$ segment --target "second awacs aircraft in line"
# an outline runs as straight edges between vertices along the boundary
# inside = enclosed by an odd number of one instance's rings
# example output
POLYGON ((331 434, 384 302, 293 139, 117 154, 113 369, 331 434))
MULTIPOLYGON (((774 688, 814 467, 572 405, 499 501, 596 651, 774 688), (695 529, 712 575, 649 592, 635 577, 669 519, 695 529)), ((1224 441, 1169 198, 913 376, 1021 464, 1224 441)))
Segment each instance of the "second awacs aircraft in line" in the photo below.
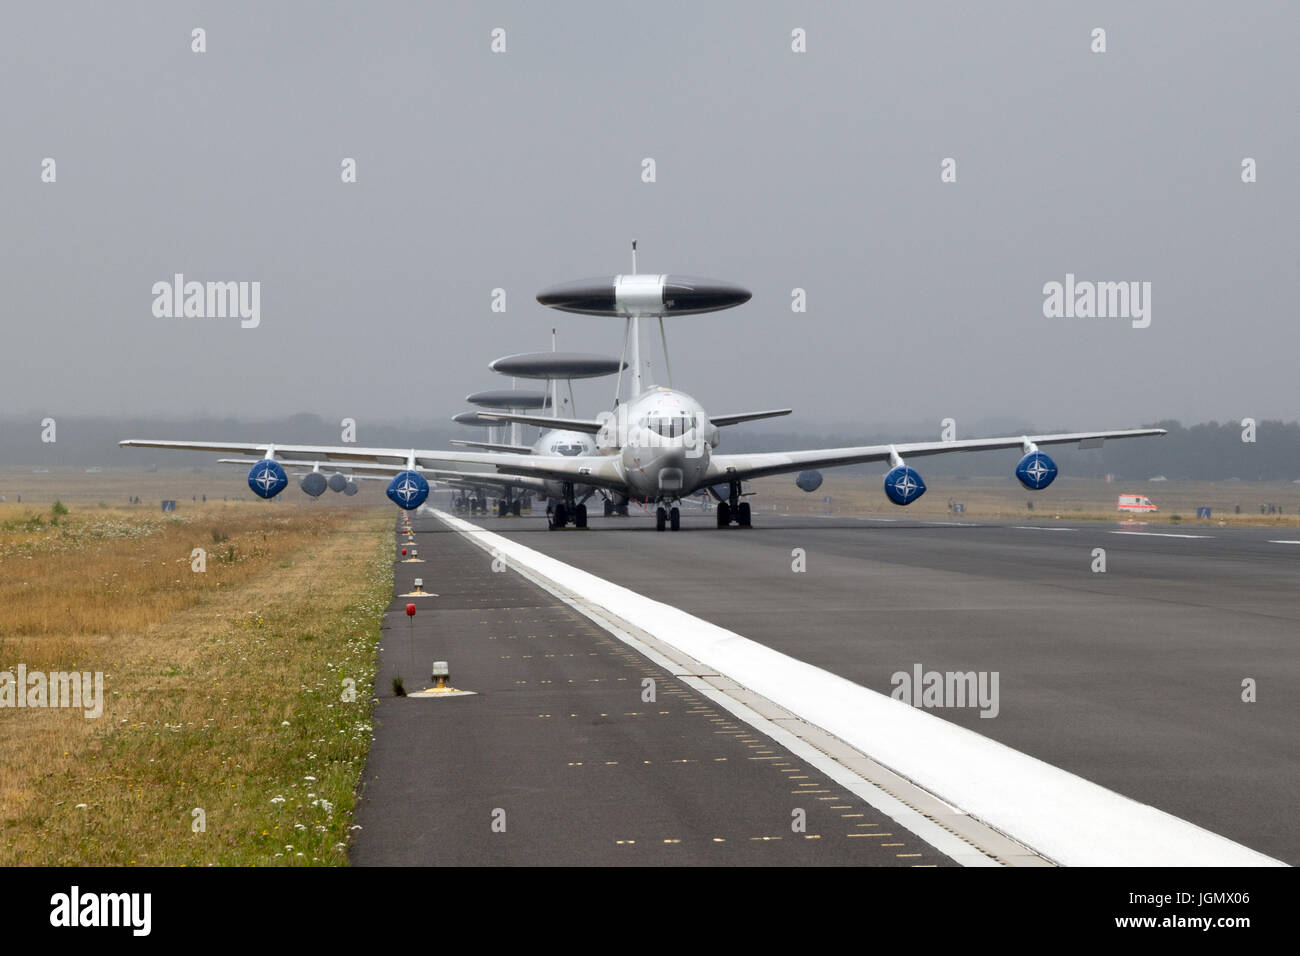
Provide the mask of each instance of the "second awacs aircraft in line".
POLYGON ((915 501, 927 490, 924 481, 907 460, 941 454, 1019 448, 1015 476, 1030 491, 1049 487, 1059 470, 1041 447, 1070 444, 1098 448, 1104 440, 1162 435, 1165 430, 1152 428, 999 437, 956 441, 918 442, 795 451, 720 454, 721 428, 741 422, 789 414, 789 409, 712 416, 689 394, 671 387, 642 385, 639 320, 658 319, 662 333, 664 316, 694 314, 737 306, 749 300, 750 292, 734 284, 685 276, 632 274, 568 282, 538 294, 539 303, 569 312, 623 318, 631 379, 630 395, 625 402, 616 397, 615 411, 593 420, 510 413, 480 413, 483 417, 594 436, 595 454, 557 455, 533 448, 529 454, 240 442, 125 440, 123 446, 193 450, 254 456, 247 482, 259 497, 272 498, 289 483, 278 457, 335 463, 358 471, 393 475, 387 494, 401 509, 414 510, 422 505, 430 492, 427 477, 472 479, 475 474, 535 479, 558 499, 552 511, 551 527, 587 526, 585 501, 599 489, 623 507, 632 498, 655 506, 657 529, 679 529, 681 500, 705 488, 717 501, 717 527, 751 524, 750 506, 742 497, 742 482, 762 477, 852 464, 889 461, 883 490, 890 501, 903 507, 915 501))

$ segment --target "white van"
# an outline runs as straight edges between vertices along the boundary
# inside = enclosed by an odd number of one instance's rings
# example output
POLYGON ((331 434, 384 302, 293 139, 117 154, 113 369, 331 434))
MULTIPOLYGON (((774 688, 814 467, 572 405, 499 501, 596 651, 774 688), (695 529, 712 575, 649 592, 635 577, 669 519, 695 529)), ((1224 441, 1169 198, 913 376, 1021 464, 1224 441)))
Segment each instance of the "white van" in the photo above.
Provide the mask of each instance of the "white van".
POLYGON ((1123 512, 1156 512, 1157 508, 1146 496, 1132 494, 1119 494, 1118 499, 1118 511, 1123 512))

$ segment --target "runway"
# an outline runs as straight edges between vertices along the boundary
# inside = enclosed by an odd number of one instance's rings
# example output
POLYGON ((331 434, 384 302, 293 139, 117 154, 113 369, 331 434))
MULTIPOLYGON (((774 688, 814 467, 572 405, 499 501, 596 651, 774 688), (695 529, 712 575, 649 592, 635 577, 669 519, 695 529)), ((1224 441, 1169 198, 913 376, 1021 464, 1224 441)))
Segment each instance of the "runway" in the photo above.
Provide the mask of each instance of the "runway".
POLYGON ((810 765, 733 716, 542 589, 510 570, 495 570, 482 551, 429 516, 418 515, 413 540, 397 545, 417 548, 422 563, 396 563, 399 596, 420 576, 430 596, 394 598, 382 643, 372 748, 365 770, 351 860, 356 865, 742 865, 854 865, 918 867, 952 865, 952 861, 810 765), (448 660, 453 685, 476 696, 440 699, 391 696, 391 680, 399 673, 409 691, 426 688, 429 663, 448 660), (412 620, 403 611, 408 602, 419 608, 412 620))
POLYGON ((586 532, 546 532, 544 519, 476 519, 475 524, 886 695, 892 690, 891 674, 913 670, 996 671, 1000 676, 1000 705, 996 719, 981 719, 976 708, 936 709, 930 713, 1285 862, 1300 863, 1300 827, 1295 820, 1295 788, 1300 779, 1297 637, 1300 620, 1300 546, 1279 530, 1075 523, 950 522, 757 516, 755 529, 718 531, 709 516, 686 513, 679 533, 656 533, 648 518, 594 519, 586 532), (1244 679, 1258 682, 1258 703, 1242 702, 1244 679), (806 571, 792 570, 801 548, 806 571), (1093 571, 1101 547, 1106 571, 1093 571))

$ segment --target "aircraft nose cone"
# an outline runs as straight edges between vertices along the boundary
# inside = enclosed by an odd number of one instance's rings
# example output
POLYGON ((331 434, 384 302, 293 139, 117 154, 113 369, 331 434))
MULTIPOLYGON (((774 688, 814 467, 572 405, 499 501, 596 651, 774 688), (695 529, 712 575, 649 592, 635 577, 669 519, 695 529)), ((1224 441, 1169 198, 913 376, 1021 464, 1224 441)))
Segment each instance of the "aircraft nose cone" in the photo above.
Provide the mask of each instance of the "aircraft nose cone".
POLYGON ((664 301, 668 313, 690 314, 714 311, 735 307, 750 300, 752 293, 740 285, 725 281, 691 276, 667 275, 664 285, 664 301))

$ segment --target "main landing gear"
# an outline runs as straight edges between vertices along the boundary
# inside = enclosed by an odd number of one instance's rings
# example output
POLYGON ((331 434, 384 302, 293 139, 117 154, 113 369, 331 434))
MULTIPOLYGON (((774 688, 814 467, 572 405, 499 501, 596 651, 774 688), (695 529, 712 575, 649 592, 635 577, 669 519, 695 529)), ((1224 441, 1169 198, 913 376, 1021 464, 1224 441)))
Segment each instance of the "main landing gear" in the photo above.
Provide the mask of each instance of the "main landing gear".
POLYGON ((587 509, 585 503, 576 502, 572 483, 566 482, 563 487, 564 500, 555 505, 549 516, 548 530, 562 529, 571 523, 577 528, 583 529, 587 528, 587 509))
POLYGON ((728 500, 719 502, 717 506, 717 527, 726 528, 733 522, 741 527, 751 527, 751 508, 748 502, 740 500, 741 489, 740 483, 732 481, 729 486, 728 500))

